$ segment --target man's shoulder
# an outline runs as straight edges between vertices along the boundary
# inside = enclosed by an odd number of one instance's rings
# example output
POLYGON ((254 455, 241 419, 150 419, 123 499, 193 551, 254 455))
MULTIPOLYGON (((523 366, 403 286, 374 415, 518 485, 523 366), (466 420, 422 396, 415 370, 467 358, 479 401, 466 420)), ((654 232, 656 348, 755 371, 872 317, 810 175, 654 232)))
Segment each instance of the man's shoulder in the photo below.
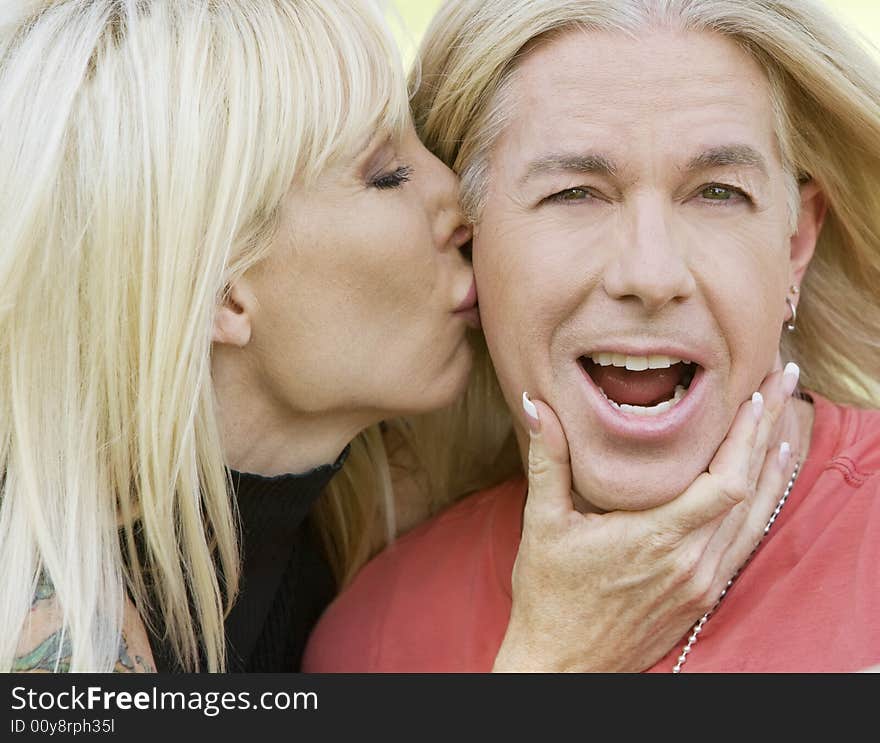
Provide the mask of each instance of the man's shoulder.
POLYGON ((502 608, 509 591, 510 572, 517 549, 526 484, 520 477, 466 497, 402 537, 369 562, 326 611, 309 642, 304 663, 304 671, 331 672, 361 672, 401 667, 388 656, 437 653, 454 630, 446 620, 453 617, 463 627, 468 611, 491 615, 502 608))
POLYGON ((858 485, 867 480, 880 480, 880 409, 860 408, 836 404, 821 398, 817 400, 817 423, 821 421, 821 425, 833 428, 836 440, 831 449, 827 464, 829 468, 839 470, 851 485, 858 485))
POLYGON ((356 595, 361 592, 369 592, 373 598, 394 590, 394 586, 405 583, 411 588, 427 590, 427 580, 435 589, 440 582, 459 580, 461 573, 453 572, 450 568, 467 565, 470 569, 487 566, 487 562, 478 557, 492 558, 499 548, 516 552, 526 491, 524 478, 514 478, 495 486, 472 494, 453 504, 392 543, 363 568, 343 595, 356 595))
POLYGON ((355 582, 365 580, 373 574, 399 569, 411 575, 420 567, 433 571, 447 560, 458 561, 461 549, 470 553, 481 552, 492 547, 498 537, 519 533, 526 490, 523 478, 515 478, 470 495, 451 505, 392 543, 362 570, 355 582))

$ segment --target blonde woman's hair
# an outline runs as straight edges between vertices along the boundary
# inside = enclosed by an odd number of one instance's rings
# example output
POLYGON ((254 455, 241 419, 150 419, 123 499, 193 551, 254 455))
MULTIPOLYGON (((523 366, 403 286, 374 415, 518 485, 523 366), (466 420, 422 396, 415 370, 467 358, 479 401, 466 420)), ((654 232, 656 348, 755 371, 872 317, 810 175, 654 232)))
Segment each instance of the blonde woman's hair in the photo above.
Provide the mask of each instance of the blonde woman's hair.
MULTIPOLYGON (((264 255, 274 234, 279 204, 295 178, 307 183, 381 127, 398 132, 409 118, 404 76, 378 7, 364 0, 7 0, 0 11, 0 352, 0 670, 10 670, 39 580, 52 581, 63 631, 70 641, 72 671, 110 671, 119 653, 123 601, 130 596, 144 620, 167 627, 167 639, 184 668, 224 669, 224 612, 237 592, 237 527, 215 418, 210 359, 210 334, 214 312, 226 287, 264 255)), ((375 517, 387 488, 387 466, 373 430, 353 450, 346 468, 357 474, 335 486, 323 524, 339 564, 358 559, 361 520, 375 517)))
MULTIPOLYGON (((814 258, 803 283, 797 318, 797 332, 783 337, 783 355, 801 364, 803 385, 838 402, 871 406, 880 405, 880 124, 880 72, 876 60, 816 0, 448 0, 435 18, 422 41, 419 75, 413 78, 413 112, 418 131, 429 149, 461 175, 464 210, 478 223, 483 204, 492 148, 516 105, 509 95, 520 61, 535 44, 568 30, 607 31, 633 35, 655 27, 714 32, 733 40, 754 58, 767 74, 773 96, 783 164, 794 180, 816 179, 828 195, 829 211, 814 258)), ((494 378, 486 352, 482 354, 484 369, 479 368, 459 410, 451 414, 467 431, 479 427, 491 452, 512 446, 509 415, 497 390, 487 393, 487 380, 494 378)))

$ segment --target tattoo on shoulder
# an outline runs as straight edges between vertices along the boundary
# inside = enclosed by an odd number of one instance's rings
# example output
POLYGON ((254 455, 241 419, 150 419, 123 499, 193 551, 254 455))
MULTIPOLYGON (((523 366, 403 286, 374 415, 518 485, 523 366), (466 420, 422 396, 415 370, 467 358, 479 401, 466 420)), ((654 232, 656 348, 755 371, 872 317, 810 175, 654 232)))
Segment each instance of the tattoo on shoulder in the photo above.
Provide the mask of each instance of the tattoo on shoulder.
MULTIPOLYGON (((69 672, 72 651, 69 634, 59 628, 45 638, 38 644, 26 652, 15 657, 10 672, 69 672)), ((39 575, 35 591, 31 601, 31 612, 47 608, 47 604, 54 600, 55 590, 48 573, 44 570, 39 575)))
MULTIPOLYGON (((29 672, 66 673, 70 671, 72 652, 70 633, 60 627, 29 651, 14 658, 10 672, 19 673, 29 672)), ((155 669, 143 656, 136 654, 132 659, 124 632, 120 641, 117 661, 114 668, 115 672, 133 672, 154 673, 155 669)), ((55 597, 55 589, 47 573, 43 570, 39 577, 34 595, 31 602, 31 612, 41 608, 55 597)))
POLYGON ((133 660, 129 652, 126 638, 123 632, 120 643, 118 660, 114 669, 115 672, 123 673, 127 672, 134 673, 138 672, 147 673, 154 673, 155 669, 142 655, 135 654, 133 660))
MULTIPOLYGON (((31 672, 66 673, 70 671, 72 651, 69 633, 64 633, 59 629, 26 654, 14 658, 11 673, 31 672)), ((120 644, 118 658, 113 672, 123 673, 130 672, 154 673, 156 669, 142 656, 136 653, 133 658, 129 652, 126 640, 123 634, 120 644)))
POLYGON ((55 593, 54 586, 46 571, 42 571, 39 576, 35 592, 31 604, 32 610, 38 606, 39 602, 48 600, 54 597, 55 593))
POLYGON ((59 629, 44 640, 30 651, 15 658, 12 665, 11 672, 54 672, 65 673, 69 672, 72 650, 69 633, 59 629))

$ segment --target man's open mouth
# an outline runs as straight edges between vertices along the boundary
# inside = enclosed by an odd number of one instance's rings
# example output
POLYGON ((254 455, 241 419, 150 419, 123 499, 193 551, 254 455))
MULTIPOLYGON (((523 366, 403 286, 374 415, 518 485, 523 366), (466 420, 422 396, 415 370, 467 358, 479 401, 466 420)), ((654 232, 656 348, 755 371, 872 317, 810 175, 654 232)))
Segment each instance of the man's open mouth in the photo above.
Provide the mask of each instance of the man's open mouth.
POLYGON ((608 352, 597 352, 579 357, 579 362, 610 405, 624 412, 644 416, 657 416, 676 406, 685 396, 700 366, 691 360, 662 355, 634 356, 608 352))

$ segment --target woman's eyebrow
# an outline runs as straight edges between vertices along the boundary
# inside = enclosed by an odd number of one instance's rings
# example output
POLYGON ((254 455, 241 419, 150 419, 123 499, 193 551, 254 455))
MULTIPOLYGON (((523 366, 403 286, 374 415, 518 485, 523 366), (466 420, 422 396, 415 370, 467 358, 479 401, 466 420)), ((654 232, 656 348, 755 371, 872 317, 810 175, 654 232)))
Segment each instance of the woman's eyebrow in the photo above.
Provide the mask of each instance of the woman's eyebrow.
POLYGON ((365 137, 359 144, 355 151, 355 159, 360 162, 368 159, 376 152, 385 146, 390 145, 391 141, 391 137, 384 132, 374 131, 365 137))
POLYGON ((354 161, 356 170, 362 175, 366 176, 371 171, 382 164, 393 145, 392 138, 386 133, 379 132, 373 134, 356 156, 354 161))

